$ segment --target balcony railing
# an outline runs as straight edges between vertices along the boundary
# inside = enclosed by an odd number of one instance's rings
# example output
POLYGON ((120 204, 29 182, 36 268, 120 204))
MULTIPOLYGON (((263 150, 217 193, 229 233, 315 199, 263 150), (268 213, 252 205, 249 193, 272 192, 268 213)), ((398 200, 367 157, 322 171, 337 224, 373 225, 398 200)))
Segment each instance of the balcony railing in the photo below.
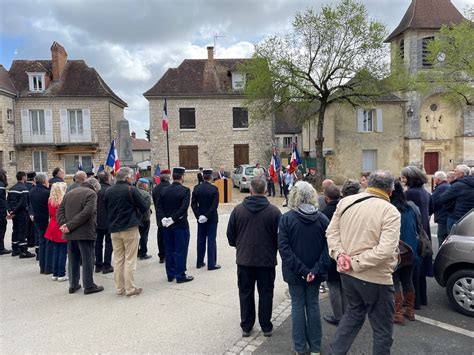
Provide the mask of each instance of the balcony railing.
POLYGON ((49 131, 45 131, 41 133, 29 131, 23 131, 20 133, 15 133, 15 145, 57 145, 80 144, 98 144, 98 138, 97 134, 91 131, 85 131, 81 134, 73 134, 68 131, 57 132, 49 131))

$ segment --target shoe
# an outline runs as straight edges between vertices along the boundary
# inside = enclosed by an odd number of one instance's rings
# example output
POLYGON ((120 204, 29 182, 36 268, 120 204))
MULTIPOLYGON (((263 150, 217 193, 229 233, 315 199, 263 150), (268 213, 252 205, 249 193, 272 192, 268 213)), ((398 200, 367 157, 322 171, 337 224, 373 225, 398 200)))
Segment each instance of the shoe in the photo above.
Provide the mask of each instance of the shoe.
POLYGON ((6 249, 2 249, 4 250, 0 250, 0 255, 6 255, 12 253, 12 250, 6 249))
POLYGON ((53 274, 53 271, 49 271, 48 269, 48 271, 44 271, 44 273, 45 275, 49 275, 53 274))
POLYGON ((18 251, 12 251, 11 256, 14 257, 21 255, 20 254, 20 252, 18 251))
POLYGON ((287 207, 288 205, 287 204, 283 204, 282 207, 287 207))
POLYGON ((395 300, 395 308, 393 322, 396 324, 400 325, 404 325, 404 321, 405 322, 402 308, 403 306, 403 296, 401 292, 396 292, 394 296, 395 300))
POLYGON ((102 272, 103 270, 104 269, 100 266, 96 266, 95 268, 95 272, 98 273, 102 272))
POLYGON ((164 257, 160 257, 159 262, 161 264, 165 263, 165 258, 164 257))
POLYGON ((89 288, 85 288, 84 290, 84 294, 86 295, 100 292, 104 290, 104 287, 102 286, 98 286, 94 284, 95 285, 89 288))
POLYGON ((185 276, 185 278, 181 279, 177 279, 176 282, 179 283, 183 283, 190 282, 194 280, 194 277, 192 276, 185 276))
POLYGON ((69 280, 68 276, 64 276, 62 277, 58 277, 57 280, 58 282, 62 282, 67 281, 69 280))
POLYGON ((69 294, 72 294, 79 290, 81 287, 81 285, 79 284, 76 286, 71 288, 70 286, 69 290, 69 294))
POLYGON ((109 267, 107 267, 103 268, 102 273, 105 274, 112 273, 114 272, 114 268, 111 266, 109 267))
POLYGON ((39 248, 35 248, 36 257, 36 261, 39 261, 39 248))
POLYGON ((207 264, 203 262, 204 263, 200 263, 196 265, 196 269, 197 267, 198 269, 203 267, 207 264))
POLYGON ((140 260, 146 260, 152 258, 152 256, 150 255, 145 254, 145 255, 139 257, 140 260))
POLYGON ((403 316, 409 320, 411 321, 415 321, 415 314, 414 309, 415 297, 416 297, 414 292, 407 292, 409 293, 404 293, 403 296, 405 302, 405 306, 403 309, 403 316))
POLYGON ((251 333, 251 331, 246 331, 242 330, 242 337, 250 337, 251 333))
POLYGON ((339 322, 334 316, 330 315, 325 315, 323 318, 326 322, 332 325, 338 326, 339 322))
POLYGON ((52 276, 52 281, 57 281, 58 279, 58 277, 56 276, 52 276))
POLYGON ((25 252, 20 252, 19 257, 21 259, 32 258, 37 256, 35 254, 28 251, 23 251, 25 252))
POLYGON ((272 336, 273 330, 269 330, 271 331, 264 331, 263 333, 265 337, 270 337, 272 336))
POLYGON ((176 279, 173 277, 168 277, 167 281, 168 279, 168 282, 172 282, 176 279))
POLYGON ((221 269, 221 266, 217 264, 213 267, 212 268, 208 268, 209 271, 221 269))
POLYGON ((128 294, 125 295, 128 297, 132 297, 140 295, 143 291, 143 289, 141 288, 134 288, 136 289, 132 292, 128 294))
POLYGON ((45 274, 45 270, 44 269, 40 269, 40 274, 45 274))

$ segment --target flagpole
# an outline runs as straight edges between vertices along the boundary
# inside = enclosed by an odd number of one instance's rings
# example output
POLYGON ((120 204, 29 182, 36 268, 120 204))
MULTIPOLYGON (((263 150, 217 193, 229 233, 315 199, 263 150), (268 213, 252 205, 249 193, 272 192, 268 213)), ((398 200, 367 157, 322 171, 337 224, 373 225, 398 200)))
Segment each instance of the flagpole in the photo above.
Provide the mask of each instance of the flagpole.
POLYGON ((169 169, 171 169, 170 164, 170 160, 169 143, 169 137, 168 133, 169 127, 167 127, 166 132, 167 151, 168 168, 169 169))

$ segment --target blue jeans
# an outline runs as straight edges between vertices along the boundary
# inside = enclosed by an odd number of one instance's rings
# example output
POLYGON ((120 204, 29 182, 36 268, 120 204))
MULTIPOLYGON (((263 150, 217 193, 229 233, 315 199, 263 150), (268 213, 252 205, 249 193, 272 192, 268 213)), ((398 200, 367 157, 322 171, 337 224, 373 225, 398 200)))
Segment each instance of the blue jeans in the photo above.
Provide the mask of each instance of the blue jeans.
POLYGON ((46 228, 38 228, 35 224, 34 226, 38 240, 39 248, 39 262, 40 270, 48 273, 53 271, 53 248, 52 244, 53 242, 45 238, 46 228))
POLYGON ((447 237, 449 233, 447 226, 447 222, 445 223, 438 223, 438 227, 437 234, 439 247, 441 247, 442 244, 447 237))
POLYGON ((65 269, 67 257, 67 243, 61 243, 51 242, 53 249, 53 276, 58 277, 64 277, 65 275, 65 269))
POLYGON ((197 248, 197 266, 203 265, 206 248, 206 240, 207 242, 207 254, 208 268, 211 269, 215 267, 216 263, 217 254, 216 247, 216 243, 217 223, 198 223, 197 248))
POLYGON ((188 249, 190 236, 189 229, 179 228, 164 228, 163 233, 166 251, 165 266, 168 279, 176 278, 178 280, 186 279, 186 268, 188 249))
POLYGON ((298 285, 289 285, 289 292, 291 297, 292 311, 292 337, 295 352, 306 352, 308 343, 310 352, 320 352, 322 332, 321 329, 321 322, 319 304, 319 283, 314 284, 298 285))

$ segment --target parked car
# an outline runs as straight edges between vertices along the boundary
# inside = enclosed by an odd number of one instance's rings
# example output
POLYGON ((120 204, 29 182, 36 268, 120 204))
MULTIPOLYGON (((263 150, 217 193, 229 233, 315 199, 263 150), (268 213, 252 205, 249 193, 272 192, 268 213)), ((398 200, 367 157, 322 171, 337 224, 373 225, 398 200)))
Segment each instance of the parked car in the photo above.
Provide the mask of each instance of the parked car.
POLYGON ((434 264, 435 277, 437 281, 442 287, 446 287, 447 295, 451 304, 455 310, 470 317, 474 317, 474 208, 465 215, 453 227, 450 234, 443 243, 436 257, 434 264))
POLYGON ((245 190, 249 190, 250 188, 250 184, 251 180, 253 177, 253 171, 255 167, 254 165, 245 164, 243 165, 239 165, 235 170, 232 177, 233 185, 234 187, 238 187, 240 192, 242 192, 245 190))

